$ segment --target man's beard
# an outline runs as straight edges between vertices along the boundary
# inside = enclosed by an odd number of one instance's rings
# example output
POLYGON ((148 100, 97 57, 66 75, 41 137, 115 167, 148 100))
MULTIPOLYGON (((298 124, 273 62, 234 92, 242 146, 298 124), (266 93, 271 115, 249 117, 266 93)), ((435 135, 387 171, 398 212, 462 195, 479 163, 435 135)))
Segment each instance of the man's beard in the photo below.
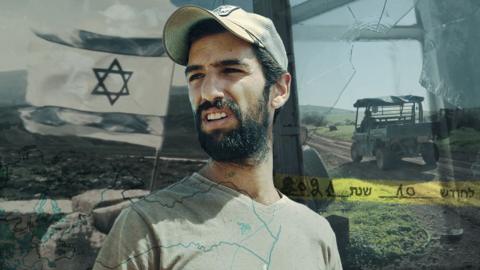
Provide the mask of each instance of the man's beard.
POLYGON ((269 117, 264 98, 256 104, 256 112, 243 115, 237 104, 230 100, 224 100, 212 102, 207 101, 201 104, 197 109, 195 117, 195 122, 199 141, 201 146, 214 161, 231 162, 244 165, 253 164, 257 164, 264 160, 268 151, 268 139, 267 135, 269 123, 269 117), (212 107, 222 108, 224 106, 229 108, 233 113, 239 122, 239 126, 227 132, 219 130, 216 130, 209 133, 204 132, 201 127, 202 123, 202 111, 212 107))

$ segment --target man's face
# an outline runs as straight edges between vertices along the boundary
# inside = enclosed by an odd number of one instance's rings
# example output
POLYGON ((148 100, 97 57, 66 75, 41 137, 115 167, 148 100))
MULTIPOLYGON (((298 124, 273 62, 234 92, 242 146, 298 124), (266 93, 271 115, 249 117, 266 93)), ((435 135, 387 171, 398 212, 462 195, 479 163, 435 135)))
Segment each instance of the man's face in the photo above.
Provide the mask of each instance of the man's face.
POLYGON ((186 71, 186 75, 189 87, 189 95, 191 104, 195 114, 196 125, 201 146, 214 160, 225 161, 241 162, 247 159, 262 159, 267 149, 267 132, 270 121, 268 103, 263 96, 265 81, 261 66, 256 57, 250 44, 239 39, 227 32, 204 37, 194 42, 190 48, 188 65, 186 71))

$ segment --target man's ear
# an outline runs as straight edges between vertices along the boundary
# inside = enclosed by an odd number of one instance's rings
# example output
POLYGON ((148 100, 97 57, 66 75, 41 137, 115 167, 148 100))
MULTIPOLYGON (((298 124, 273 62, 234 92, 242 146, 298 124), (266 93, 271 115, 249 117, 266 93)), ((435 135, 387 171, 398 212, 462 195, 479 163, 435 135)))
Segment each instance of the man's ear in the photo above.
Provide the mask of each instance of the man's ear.
POLYGON ((271 101, 270 105, 275 109, 277 109, 283 106, 289 98, 290 92, 291 77, 290 73, 286 72, 280 76, 280 77, 275 84, 271 86, 271 101))

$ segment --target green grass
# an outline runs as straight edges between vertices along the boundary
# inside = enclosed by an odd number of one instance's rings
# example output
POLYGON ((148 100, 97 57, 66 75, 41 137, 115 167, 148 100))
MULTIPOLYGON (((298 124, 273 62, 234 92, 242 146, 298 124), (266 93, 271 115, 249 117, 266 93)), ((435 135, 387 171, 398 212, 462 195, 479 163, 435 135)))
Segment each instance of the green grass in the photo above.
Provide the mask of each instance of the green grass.
POLYGON ((430 240, 430 236, 420 224, 414 214, 410 212, 408 206, 377 203, 354 203, 342 201, 337 201, 329 206, 326 213, 321 214, 328 215, 333 214, 348 217, 350 226, 350 244, 347 250, 347 255, 343 263, 350 269, 373 269, 390 264, 396 259, 406 256, 418 256, 423 253, 430 240))
POLYGON ((460 152, 468 154, 476 155, 480 149, 480 131, 470 128, 461 128, 451 131, 451 132, 449 137, 438 142, 439 148, 445 150, 446 150, 449 145, 452 152, 460 152))
POLYGON ((345 121, 354 121, 355 119, 355 115, 353 114, 336 114, 332 113, 326 115, 326 119, 330 124, 341 123, 345 123, 345 121))
POLYGON ((343 123, 346 121, 350 122, 355 120, 355 111, 335 108, 332 108, 324 106, 304 105, 299 105, 300 114, 300 118, 308 114, 314 113, 315 114, 324 116, 326 121, 330 124, 343 123))
POLYGON ((338 140, 351 141, 351 138, 353 134, 354 129, 354 125, 345 125, 341 126, 336 126, 338 130, 334 131, 330 131, 328 127, 317 127, 319 128, 311 127, 306 127, 314 134, 334 139, 338 140))
MULTIPOLYGON (((480 150, 480 131, 470 128, 462 128, 451 131, 450 136, 437 142, 438 145, 441 150, 447 150, 450 146, 450 151, 455 152, 459 152, 472 155, 476 155, 480 150)), ((330 131, 328 127, 319 127, 307 126, 311 133, 322 136, 338 140, 350 141, 354 131, 354 125, 340 125, 336 126, 338 130, 334 131, 330 131)))

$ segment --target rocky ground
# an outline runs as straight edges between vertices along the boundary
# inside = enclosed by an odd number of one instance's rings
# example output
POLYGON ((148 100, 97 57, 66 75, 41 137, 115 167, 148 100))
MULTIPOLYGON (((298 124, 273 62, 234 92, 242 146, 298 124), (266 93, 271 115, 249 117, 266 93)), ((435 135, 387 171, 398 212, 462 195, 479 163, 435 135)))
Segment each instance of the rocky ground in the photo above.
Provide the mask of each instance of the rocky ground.
MULTIPOLYGON (((71 150, 48 152, 35 148, 29 150, 28 154, 15 151, 4 152, 0 183, 0 200, 14 200, 38 198, 44 196, 55 198, 70 198, 88 190, 105 188, 114 189, 149 189, 154 166, 154 152, 149 156, 124 154, 93 154, 87 151, 71 150)), ((164 158, 159 160, 157 170, 157 178, 154 186, 158 188, 172 183, 197 170, 204 164, 204 160, 189 160, 164 158)))
MULTIPOLYGON (((155 166, 155 152, 127 151, 121 148, 103 147, 97 145, 93 148, 65 148, 46 149, 33 146, 20 149, 1 149, 0 181, 0 269, 12 270, 35 269, 87 269, 92 266, 98 251, 116 216, 135 199, 148 194, 151 184, 151 179, 155 166)), ((161 188, 177 181, 201 168, 206 162, 201 159, 184 159, 159 157, 156 168, 156 179, 153 185, 154 189, 161 188)))

